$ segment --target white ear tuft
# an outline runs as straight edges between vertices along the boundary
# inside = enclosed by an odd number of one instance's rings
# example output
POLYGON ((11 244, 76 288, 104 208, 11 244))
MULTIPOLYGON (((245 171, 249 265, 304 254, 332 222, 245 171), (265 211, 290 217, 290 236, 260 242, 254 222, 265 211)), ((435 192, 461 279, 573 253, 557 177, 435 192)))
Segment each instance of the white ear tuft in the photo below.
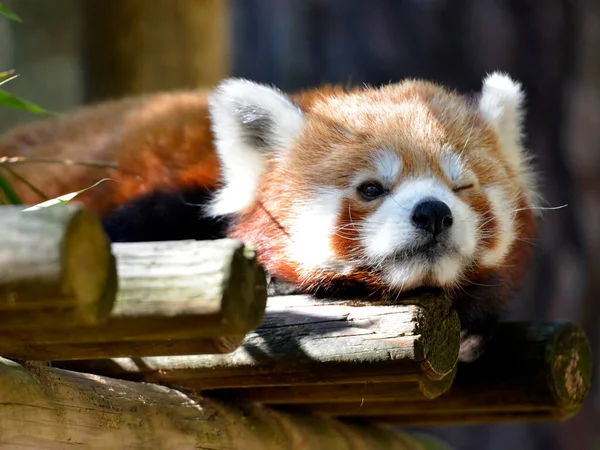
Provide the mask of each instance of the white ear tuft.
POLYGON ((522 129, 524 95, 520 83, 513 81, 508 75, 498 72, 494 72, 486 77, 483 82, 483 86, 479 106, 481 112, 491 125, 493 125, 503 141, 510 142, 514 144, 520 144, 522 129))
POLYGON ((222 82, 209 97, 209 107, 215 148, 220 160, 223 179, 222 185, 211 206, 211 213, 215 215, 224 215, 239 212, 249 207, 255 200, 260 179, 266 167, 266 162, 270 152, 286 152, 304 125, 304 114, 286 95, 277 89, 242 79, 229 79, 222 82))
POLYGON ((530 203, 535 201, 535 182, 530 163, 530 158, 525 149, 522 142, 523 134, 524 106, 525 96, 521 84, 506 74, 499 72, 494 72, 484 79, 479 105, 479 110, 489 124, 493 126, 499 137, 500 149, 509 165, 517 174, 523 187, 526 191, 530 203))

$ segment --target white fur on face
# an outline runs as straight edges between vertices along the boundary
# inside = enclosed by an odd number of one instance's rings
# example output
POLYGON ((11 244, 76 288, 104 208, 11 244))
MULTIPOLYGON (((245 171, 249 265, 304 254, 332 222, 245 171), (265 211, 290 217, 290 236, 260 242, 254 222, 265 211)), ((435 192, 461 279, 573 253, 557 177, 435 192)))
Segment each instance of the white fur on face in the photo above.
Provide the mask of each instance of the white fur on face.
MULTIPOLYGON (((315 269, 333 269, 335 265, 333 250, 331 246, 331 237, 337 232, 336 228, 343 197, 343 191, 331 188, 314 191, 307 202, 302 202, 296 205, 290 225, 288 229, 291 243, 287 248, 288 257, 306 270, 315 269)), ((343 233, 343 229, 338 232, 343 233)))
POLYGON ((284 154, 301 130, 305 121, 304 115, 297 106, 293 104, 287 96, 276 89, 241 79, 229 79, 220 84, 209 98, 209 105, 215 148, 220 160, 223 182, 210 208, 213 215, 222 215, 240 212, 250 206, 256 198, 260 179, 265 170, 267 160, 270 153, 284 154))
POLYGON ((391 192, 376 211, 365 219, 361 227, 361 239, 367 260, 374 264, 384 261, 383 274, 386 281, 392 286, 408 288, 417 285, 423 281, 425 276, 432 277, 442 286, 456 282, 467 264, 474 260, 477 244, 477 223, 476 214, 447 187, 433 178, 407 180, 391 192), (402 259, 403 252, 408 252, 417 245, 421 235, 412 222, 412 216, 415 206, 427 198, 434 198, 447 204, 452 212, 454 222, 449 231, 446 253, 430 262, 416 254, 402 259), (394 255, 398 257, 394 260, 388 260, 394 255))
POLYGON ((491 186, 484 189, 486 193, 491 207, 491 213, 496 221, 495 246, 490 250, 486 250, 482 255, 480 262, 481 265, 489 267, 496 266, 502 262, 509 251, 514 239, 515 229, 514 231, 515 206, 503 188, 499 186, 491 186))
POLYGON ((471 184, 477 184, 477 179, 473 172, 467 169, 464 163, 459 155, 448 149, 442 152, 439 158, 440 167, 451 182, 456 186, 471 184))
POLYGON ((385 183, 393 183, 401 170, 401 163, 399 155, 395 152, 387 150, 380 150, 374 153, 373 160, 378 177, 378 179, 385 183))

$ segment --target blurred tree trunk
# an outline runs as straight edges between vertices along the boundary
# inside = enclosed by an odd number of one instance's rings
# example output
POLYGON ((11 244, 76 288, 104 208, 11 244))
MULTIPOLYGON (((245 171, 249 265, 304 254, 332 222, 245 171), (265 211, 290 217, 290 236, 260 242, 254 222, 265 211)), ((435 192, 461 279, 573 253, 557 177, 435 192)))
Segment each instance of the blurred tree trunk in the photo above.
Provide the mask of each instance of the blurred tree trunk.
MULTIPOLYGON (((523 83, 527 93, 527 143, 535 155, 538 168, 542 175, 542 191, 549 206, 570 205, 563 209, 545 212, 539 240, 535 242, 537 256, 525 287, 513 304, 512 317, 531 320, 558 319, 573 320, 585 326, 592 339, 598 339, 600 301, 594 298, 600 293, 600 240, 600 153, 596 148, 600 135, 600 10, 597 1, 538 0, 417 0, 364 2, 360 0, 233 0, 233 74, 275 84, 284 89, 298 89, 324 82, 381 84, 407 77, 422 77, 441 82, 465 92, 478 91, 486 71, 505 70, 523 83)), ((594 425, 600 409, 592 394, 584 411, 567 423, 500 425, 496 426, 442 429, 445 438, 462 450, 517 449, 588 449, 600 436, 594 425)))
POLYGON ((193 88, 211 86, 228 74, 229 5, 227 0, 86 0, 83 4, 83 57, 85 76, 86 101, 94 101, 114 97, 180 88, 193 88))

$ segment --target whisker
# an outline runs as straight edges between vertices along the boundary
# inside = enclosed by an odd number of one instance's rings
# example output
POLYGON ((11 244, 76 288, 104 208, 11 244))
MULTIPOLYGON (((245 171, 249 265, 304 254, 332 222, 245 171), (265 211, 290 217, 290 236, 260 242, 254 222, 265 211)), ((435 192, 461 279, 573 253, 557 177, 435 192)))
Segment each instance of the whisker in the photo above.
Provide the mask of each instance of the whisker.
POLYGON ((569 206, 568 204, 564 204, 564 205, 553 207, 527 207, 515 209, 513 212, 516 212, 530 210, 544 210, 542 211, 549 210, 557 210, 562 209, 569 206))

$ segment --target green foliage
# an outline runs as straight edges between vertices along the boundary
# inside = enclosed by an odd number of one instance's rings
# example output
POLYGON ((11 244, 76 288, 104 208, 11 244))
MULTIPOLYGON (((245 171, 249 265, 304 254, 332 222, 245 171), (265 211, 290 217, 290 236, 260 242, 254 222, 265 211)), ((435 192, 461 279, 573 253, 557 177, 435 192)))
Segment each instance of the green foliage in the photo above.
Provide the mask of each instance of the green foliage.
POLYGON ((0 15, 7 17, 9 19, 19 23, 22 23, 22 19, 16 14, 1 3, 0 4, 0 15))
MULTIPOLYGON (((0 106, 19 109, 39 114, 50 114, 42 108, 32 103, 13 95, 0 88, 0 106)), ((22 203, 19 197, 4 174, 0 171, 0 203, 20 204, 22 203)), ((23 23, 20 17, 0 2, 0 15, 19 23, 23 23)), ((0 86, 18 77, 13 70, 3 72, 0 72, 0 86)), ((4 167, 1 163, 0 168, 4 167)))
POLYGON ((7 202, 7 203, 17 205, 22 203, 19 197, 12 187, 10 183, 6 177, 0 172, 0 204, 7 202))
MULTIPOLYGON (((24 110, 34 113, 43 114, 52 114, 42 108, 32 103, 13 95, 2 89, 0 89, 0 106, 1 106, 24 110)), ((18 77, 13 70, 2 72, 0 72, 0 86, 18 77)))
POLYGON ((34 113, 43 114, 52 114, 40 107, 32 103, 11 94, 0 88, 0 105, 6 107, 24 110, 34 113))

